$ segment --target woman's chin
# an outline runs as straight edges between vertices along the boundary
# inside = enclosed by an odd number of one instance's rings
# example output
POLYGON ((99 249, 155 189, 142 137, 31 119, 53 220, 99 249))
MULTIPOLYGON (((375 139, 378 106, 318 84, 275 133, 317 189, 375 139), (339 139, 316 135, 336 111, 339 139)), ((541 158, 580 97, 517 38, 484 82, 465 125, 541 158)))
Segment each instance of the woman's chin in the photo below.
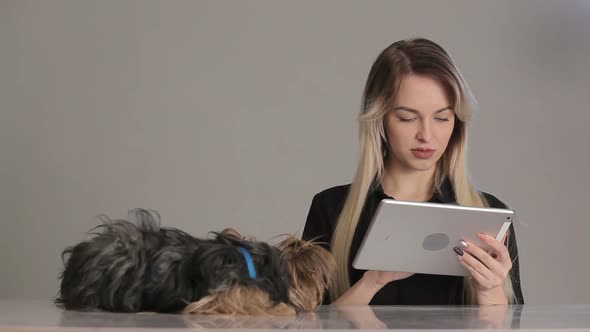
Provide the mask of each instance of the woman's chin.
POLYGON ((415 160, 410 163, 411 168, 414 170, 423 172, 432 170, 432 169, 436 167, 436 161, 432 160, 415 160))

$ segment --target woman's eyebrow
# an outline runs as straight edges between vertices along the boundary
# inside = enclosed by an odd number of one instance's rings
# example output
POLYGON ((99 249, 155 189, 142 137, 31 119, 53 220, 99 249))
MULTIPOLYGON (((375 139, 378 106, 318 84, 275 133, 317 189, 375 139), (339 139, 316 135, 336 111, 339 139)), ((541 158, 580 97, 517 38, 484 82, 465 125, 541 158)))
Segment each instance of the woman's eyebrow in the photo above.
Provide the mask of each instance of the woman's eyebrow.
MULTIPOLYGON (((394 111, 401 110, 403 110, 411 113, 418 114, 419 112, 418 110, 411 108, 403 106, 399 106, 394 109, 394 111)), ((447 110, 452 110, 452 108, 451 106, 447 106, 445 107, 440 109, 433 113, 437 114, 447 110)))

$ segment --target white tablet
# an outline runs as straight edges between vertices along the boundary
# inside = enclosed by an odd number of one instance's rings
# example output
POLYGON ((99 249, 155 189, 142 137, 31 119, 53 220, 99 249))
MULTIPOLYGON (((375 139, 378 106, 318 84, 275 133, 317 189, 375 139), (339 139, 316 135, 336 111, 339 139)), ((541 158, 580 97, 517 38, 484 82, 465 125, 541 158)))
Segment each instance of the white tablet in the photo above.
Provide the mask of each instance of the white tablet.
POLYGON ((468 207, 448 204, 408 202, 384 198, 379 204, 369 228, 353 262, 353 267, 357 269, 408 272, 443 275, 464 276, 469 274, 459 262, 453 249, 461 239, 477 244, 485 250, 489 250, 477 236, 478 232, 496 236, 499 241, 503 238, 512 222, 515 212, 507 209, 468 207))

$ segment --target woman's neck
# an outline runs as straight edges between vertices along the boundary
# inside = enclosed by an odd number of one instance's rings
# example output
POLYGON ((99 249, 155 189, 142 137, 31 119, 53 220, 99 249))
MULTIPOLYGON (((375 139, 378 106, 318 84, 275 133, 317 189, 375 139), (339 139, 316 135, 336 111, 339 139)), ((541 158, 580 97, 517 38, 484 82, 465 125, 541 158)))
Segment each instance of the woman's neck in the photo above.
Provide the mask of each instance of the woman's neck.
POLYGON ((414 170, 402 167, 391 162, 385 169, 384 175, 381 183, 384 193, 398 200, 413 201, 427 201, 432 197, 434 185, 434 181, 435 167, 425 171, 414 170))

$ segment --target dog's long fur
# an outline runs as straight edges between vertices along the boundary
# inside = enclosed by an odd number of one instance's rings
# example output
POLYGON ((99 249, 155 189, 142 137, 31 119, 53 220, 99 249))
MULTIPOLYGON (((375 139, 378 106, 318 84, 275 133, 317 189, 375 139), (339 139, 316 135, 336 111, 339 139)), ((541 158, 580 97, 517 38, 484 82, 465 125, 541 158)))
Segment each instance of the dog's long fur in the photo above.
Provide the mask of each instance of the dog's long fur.
POLYGON ((325 291, 330 285, 332 276, 336 269, 336 263, 330 252, 324 249, 316 243, 303 241, 294 237, 289 237, 277 245, 281 252, 281 257, 286 264, 291 286, 289 293, 289 300, 298 311, 304 311, 308 312, 313 310, 322 303, 325 291))
POLYGON ((277 302, 272 300, 268 293, 256 287, 238 285, 204 297, 198 301, 190 304, 184 309, 184 313, 195 314, 230 314, 253 315, 264 315, 287 316, 295 315, 296 311, 293 307, 283 302, 277 302))
POLYGON ((62 255, 65 267, 61 275, 61 288, 56 302, 71 310, 102 310, 116 312, 137 312, 142 311, 195 313, 292 315, 297 311, 312 311, 319 304, 335 270, 335 261, 329 252, 319 245, 290 237, 275 247, 263 242, 242 238, 237 231, 230 229, 214 235, 212 239, 199 239, 177 229, 160 227, 158 213, 137 208, 133 213, 135 223, 125 220, 111 220, 102 216, 103 224, 97 227, 91 238, 65 250, 62 255), (251 255, 257 274, 255 279, 250 278, 245 259, 239 247, 245 248, 251 255))

